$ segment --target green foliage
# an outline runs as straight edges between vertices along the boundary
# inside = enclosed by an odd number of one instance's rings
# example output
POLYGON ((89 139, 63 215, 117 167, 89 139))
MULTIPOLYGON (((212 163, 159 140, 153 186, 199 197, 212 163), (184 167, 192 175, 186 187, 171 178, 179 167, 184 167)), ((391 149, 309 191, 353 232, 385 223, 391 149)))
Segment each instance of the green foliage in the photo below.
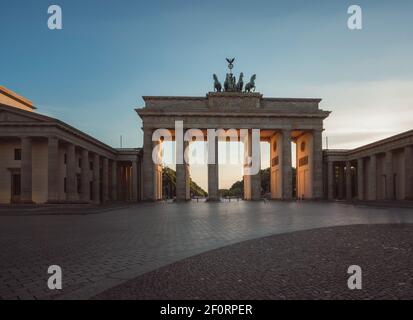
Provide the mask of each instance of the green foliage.
MULTIPOLYGON (((242 197, 243 195, 244 185, 244 181, 242 180, 234 183, 229 190, 227 189, 222 189, 220 194, 224 197, 230 196, 231 197, 242 197)), ((270 168, 267 168, 260 171, 261 179, 261 184, 262 192, 263 194, 272 192, 270 191, 270 185, 271 187, 270 176, 270 168)), ((293 166, 292 171, 292 178, 293 194, 295 194, 296 186, 296 170, 293 166)))
MULTIPOLYGON (((175 191, 176 181, 176 172, 172 169, 168 167, 163 167, 162 175, 163 183, 164 187, 170 185, 175 191)), ((206 197, 208 195, 206 191, 204 190, 191 179, 190 184, 190 191, 192 196, 206 197)))

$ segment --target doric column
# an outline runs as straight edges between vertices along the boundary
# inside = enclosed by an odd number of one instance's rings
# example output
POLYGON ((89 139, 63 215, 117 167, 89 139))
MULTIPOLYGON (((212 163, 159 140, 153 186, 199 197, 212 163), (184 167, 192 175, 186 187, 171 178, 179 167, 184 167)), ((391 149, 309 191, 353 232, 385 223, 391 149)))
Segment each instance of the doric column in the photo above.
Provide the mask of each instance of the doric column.
POLYGON ((24 203, 32 203, 32 145, 32 141, 30 137, 22 137, 21 140, 21 196, 20 200, 24 203))
POLYGON ((338 165, 338 197, 339 199, 343 199, 344 197, 344 166, 342 162, 339 162, 338 165))
POLYGON ((186 141, 183 142, 183 147, 181 151, 183 152, 183 163, 179 164, 177 162, 176 167, 176 200, 179 201, 185 201, 190 199, 190 185, 189 167, 187 163, 185 161, 185 151, 189 145, 190 144, 186 141))
MULTIPOLYGON (((191 180, 190 175, 190 169, 189 164, 188 162, 185 166, 185 190, 186 200, 191 200, 191 193, 190 184, 191 180)), ((189 143, 185 146, 189 147, 189 143)))
MULTIPOLYGON (((153 189, 154 200, 162 200, 162 170, 163 172, 162 165, 162 153, 163 143, 159 140, 155 141, 152 141, 152 150, 157 150, 157 160, 153 165, 153 185, 154 191, 153 189)), ((137 181, 137 186, 138 184, 138 179, 137 181)))
POLYGON ((371 200, 376 200, 377 194, 376 172, 377 164, 377 159, 375 154, 370 156, 370 158, 368 170, 368 199, 371 200))
POLYGON ((385 158, 384 167, 386 179, 385 178, 386 184, 385 188, 386 192, 385 195, 385 199, 390 200, 394 200, 394 187, 393 166, 393 155, 392 151, 387 151, 385 154, 385 158))
POLYGON ((98 204, 99 202, 100 204, 100 156, 97 154, 95 154, 93 158, 93 202, 98 204))
POLYGON ((405 194, 404 198, 407 199, 413 200, 413 146, 407 146, 409 147, 405 147, 404 151, 405 169, 404 180, 405 178, 405 194))
POLYGON ((138 174, 137 167, 138 169, 137 160, 133 160, 132 163, 132 172, 131 170, 132 178, 132 199, 133 201, 137 201, 138 199, 138 174))
POLYGON ((74 201, 78 200, 76 175, 76 162, 75 145, 69 143, 67 146, 66 153, 66 190, 67 200, 70 201, 74 201))
POLYGON ((313 193, 312 195, 313 199, 319 199, 323 198, 323 163, 322 140, 322 130, 314 130, 313 133, 313 193))
POLYGON ((48 202, 52 203, 58 201, 59 182, 58 167, 59 162, 58 151, 58 145, 59 143, 57 137, 48 137, 48 202))
POLYGON ((292 200, 292 172, 291 149, 291 130, 283 130, 282 135, 282 191, 284 200, 292 200))
POLYGON ((102 170, 102 195, 103 201, 104 203, 108 201, 109 199, 109 167, 108 158, 104 157, 102 163, 103 161, 102 170))
POLYGON ((112 160, 112 166, 111 171, 112 175, 111 188, 111 197, 112 201, 116 201, 117 199, 117 187, 118 183, 117 178, 117 173, 118 169, 117 166, 117 162, 116 160, 112 160))
POLYGON ((358 200, 364 200, 364 162, 363 158, 357 160, 357 188, 358 200))
POLYGON ((252 200, 260 200, 261 198, 261 159, 260 138, 258 138, 258 141, 253 141, 254 144, 256 144, 256 150, 252 156, 257 158, 255 161, 257 162, 258 168, 258 173, 251 176, 251 184, 252 200))
POLYGON ((154 189, 154 180, 153 182, 154 176, 153 172, 154 170, 154 165, 152 157, 152 146, 153 148, 152 139, 152 130, 144 128, 143 155, 143 180, 142 184, 143 192, 143 200, 155 200, 154 189))
POLYGON ((351 165, 350 161, 346 161, 346 198, 347 200, 351 200, 352 198, 352 180, 351 165))
MULTIPOLYGON (((219 178, 218 151, 218 139, 215 135, 214 137, 214 141, 208 141, 208 145, 209 144, 213 145, 215 149, 213 154, 208 154, 208 200, 211 201, 218 201, 219 199, 219 178)), ((213 150, 208 149, 211 151, 213 150)))
POLYGON ((248 132, 247 137, 243 137, 244 139, 244 159, 243 163, 244 171, 243 179, 244 189, 244 194, 243 196, 244 200, 251 200, 252 198, 252 188, 251 184, 252 178, 251 180, 251 175, 247 174, 245 174, 245 172, 251 165, 252 144, 251 137, 248 129, 248 132))
POLYGON ((143 169, 142 162, 142 158, 140 155, 138 158, 138 201, 142 201, 143 197, 143 173, 142 175, 143 169))
POLYGON ((89 158, 89 154, 88 150, 84 149, 82 150, 81 159, 81 200, 85 202, 89 202, 90 200, 90 169, 89 158))
POLYGON ((282 178, 280 172, 282 171, 281 166, 282 158, 281 160, 282 148, 282 138, 279 133, 275 133, 270 140, 270 181, 271 199, 282 199, 282 178))
POLYGON ((328 161, 328 178, 327 176, 328 182, 328 198, 329 200, 333 200, 334 198, 334 162, 332 161, 328 161))
POLYGON ((246 169, 244 176, 244 199, 249 200, 259 200, 261 197, 261 177, 260 173, 261 165, 260 142, 260 137, 253 134, 253 129, 248 129, 248 136, 244 137, 244 169, 246 169))

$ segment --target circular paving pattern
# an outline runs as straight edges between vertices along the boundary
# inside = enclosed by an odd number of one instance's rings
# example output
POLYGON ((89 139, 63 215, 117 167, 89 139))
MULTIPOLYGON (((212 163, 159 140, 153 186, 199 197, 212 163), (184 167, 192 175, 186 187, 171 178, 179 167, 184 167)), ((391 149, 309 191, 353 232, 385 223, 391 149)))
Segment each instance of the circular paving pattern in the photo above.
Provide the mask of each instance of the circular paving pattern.
POLYGON ((188 258, 140 276, 125 283, 97 295, 94 299, 413 299, 413 224, 393 224, 389 225, 356 225, 324 228, 278 235, 247 241, 188 258), (348 277, 347 270, 350 265, 359 265, 362 270, 362 290, 349 290, 347 284, 348 277))

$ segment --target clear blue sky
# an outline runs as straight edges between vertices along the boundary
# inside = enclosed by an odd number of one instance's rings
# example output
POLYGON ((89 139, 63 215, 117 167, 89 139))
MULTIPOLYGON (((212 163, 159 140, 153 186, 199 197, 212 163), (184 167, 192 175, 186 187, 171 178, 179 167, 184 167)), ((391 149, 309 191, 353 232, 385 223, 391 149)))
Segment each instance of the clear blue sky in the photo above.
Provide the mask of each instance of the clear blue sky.
POLYGON ((59 118, 115 147, 119 146, 119 136, 123 134, 125 147, 141 146, 142 141, 141 124, 132 108, 143 105, 141 95, 203 95, 212 89, 211 73, 217 73, 222 80, 226 70, 225 57, 236 57, 235 72, 244 72, 248 77, 253 73, 257 73, 257 89, 266 96, 285 97, 323 97, 322 108, 334 111, 326 123, 326 134, 330 139, 330 147, 351 147, 412 128, 413 118, 413 1, 336 1, 329 0, 303 1, 217 1, 207 0, 170 1, 60 0, 54 1, 0 0, 0 33, 2 46, 0 52, 0 83, 34 101, 39 112, 59 118), (52 4, 59 4, 63 10, 63 31, 50 31, 47 27, 47 7, 52 4), (363 31, 350 31, 347 27, 347 8, 352 4, 359 4, 363 10, 363 31))

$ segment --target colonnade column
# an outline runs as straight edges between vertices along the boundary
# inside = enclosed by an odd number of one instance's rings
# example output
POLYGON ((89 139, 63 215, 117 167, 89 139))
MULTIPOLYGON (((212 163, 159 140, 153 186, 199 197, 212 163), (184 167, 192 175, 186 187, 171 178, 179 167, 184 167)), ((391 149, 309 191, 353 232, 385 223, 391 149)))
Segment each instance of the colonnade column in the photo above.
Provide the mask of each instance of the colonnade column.
POLYGON ((385 154, 384 168, 385 172, 386 179, 385 180, 386 184, 385 189, 385 199, 390 200, 394 200, 394 196, 393 165, 393 155, 392 151, 387 151, 385 154))
POLYGON ((103 161, 102 168, 102 199, 103 204, 109 200, 109 162, 108 158, 104 157, 102 163, 103 161))
POLYGON ((111 171, 112 175, 111 188, 111 199, 112 201, 116 201, 117 199, 117 188, 118 184, 117 177, 117 162, 116 160, 112 160, 112 166, 111 171))
POLYGON ((252 150, 251 152, 252 146, 252 140, 248 130, 247 136, 243 137, 244 147, 244 155, 243 168, 244 172, 243 176, 244 192, 243 196, 244 200, 251 200, 252 198, 251 183, 251 175, 249 174, 244 174, 247 173, 249 167, 251 167, 251 162, 252 162, 251 158, 252 150))
POLYGON ((357 196, 358 200, 364 200, 364 160, 362 159, 358 159, 357 162, 357 196))
POLYGON ((292 200, 292 172, 291 149, 291 130, 283 130, 282 133, 282 198, 285 200, 292 200))
POLYGON ((376 155, 371 155, 370 157, 368 171, 368 200, 376 200, 377 189, 376 172, 377 163, 377 159, 376 155))
POLYGON ((90 200, 90 170, 89 157, 89 153, 87 149, 83 149, 82 151, 81 158, 81 200, 84 202, 89 202, 90 200))
POLYGON ((132 177, 132 199, 133 201, 137 201, 138 199, 138 174, 137 170, 138 166, 137 164, 137 160, 133 160, 132 163, 132 173, 131 171, 132 177))
POLYGON ((313 191, 312 195, 313 199, 323 199, 323 163, 322 140, 322 130, 314 130, 313 133, 313 191))
POLYGON ((404 198, 407 199, 413 200, 413 146, 408 146, 404 148, 405 164, 405 194, 404 198))
POLYGON ((66 191, 67 201, 74 201, 78 200, 78 197, 76 185, 76 162, 75 145, 70 143, 67 145, 66 154, 66 191))
POLYGON ((24 203, 32 203, 32 144, 32 139, 29 137, 22 137, 21 140, 21 194, 20 201, 24 203))
POLYGON ((327 171, 328 178, 327 176, 328 182, 328 198, 329 200, 333 200, 334 198, 334 162, 332 161, 328 161, 328 173, 327 171))
POLYGON ((144 128, 143 149, 143 181, 142 185, 143 191, 143 200, 149 201, 150 200, 155 200, 154 189, 154 176, 153 171, 154 165, 152 157, 152 146, 153 148, 152 139, 152 130, 144 128))
POLYGON ((190 199, 190 185, 189 166, 185 160, 185 150, 189 147, 189 142, 183 141, 183 137, 176 135, 176 144, 181 141, 183 146, 182 151, 177 148, 177 155, 176 160, 177 158, 176 171, 176 201, 185 201, 190 199), (181 155, 178 153, 181 152, 181 155))
MULTIPOLYGON (((190 200, 191 198, 190 181, 191 183, 190 172, 189 164, 188 162, 185 166, 185 190, 186 200, 190 200)), ((189 148, 189 142, 184 144, 185 146, 185 148, 189 148)), ((189 159, 188 160, 189 162, 189 159)))
MULTIPOLYGON (((162 200, 163 195, 162 188, 162 175, 163 171, 162 164, 162 154, 163 142, 159 140, 155 141, 152 141, 152 150, 157 150, 156 158, 156 162, 154 163, 153 164, 153 190, 154 200, 162 200)), ((136 181, 136 186, 138 186, 138 181, 136 181)))
POLYGON ((346 167, 346 198, 347 200, 351 200, 352 198, 352 180, 351 165, 350 161, 346 161, 345 165, 346 167))
POLYGON ((93 199, 94 203, 100 203, 100 156, 97 154, 95 154, 93 158, 93 199))
POLYGON ((261 197, 261 177, 260 173, 261 165, 260 141, 260 137, 257 131, 253 133, 254 129, 248 129, 248 133, 243 137, 244 141, 244 200, 259 200, 261 197))
POLYGON ((58 165, 59 161, 58 154, 58 146, 59 142, 56 137, 48 137, 48 203, 58 202, 58 189, 59 191, 58 184, 59 180, 58 179, 58 165))
POLYGON ((218 139, 214 134, 213 138, 208 136, 208 144, 211 144, 208 149, 208 201, 219 201, 219 180, 218 149, 218 139), (212 153, 212 146, 215 149, 212 153), (214 139, 214 141, 210 141, 209 139, 214 139))
POLYGON ((344 197, 344 166, 342 162, 339 162, 338 165, 338 199, 343 199, 344 197))
MULTIPOLYGON (((256 160, 256 165, 258 172, 255 174, 251 175, 251 192, 252 200, 257 200, 261 199, 261 154, 260 141, 260 137, 257 138, 259 139, 252 141, 256 147, 256 151, 252 154, 256 157, 255 162, 256 160)), ((254 150, 253 147, 252 150, 254 150)), ((252 140, 252 135, 251 138, 252 140)))

